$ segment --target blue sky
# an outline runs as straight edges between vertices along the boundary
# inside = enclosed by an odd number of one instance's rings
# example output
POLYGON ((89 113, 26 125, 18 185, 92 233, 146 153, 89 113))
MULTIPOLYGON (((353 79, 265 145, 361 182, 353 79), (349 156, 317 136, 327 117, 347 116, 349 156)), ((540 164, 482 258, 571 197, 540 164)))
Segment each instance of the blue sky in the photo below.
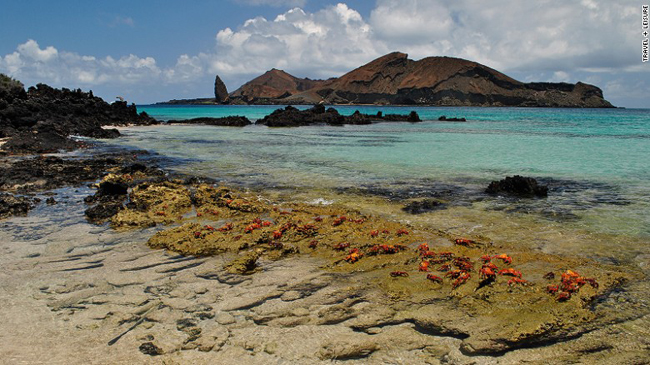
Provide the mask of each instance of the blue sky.
POLYGON ((650 63, 641 63, 641 2, 596 0, 556 1, 401 0, 351 1, 277 0, 169 1, 4 1, 0 14, 0 70, 21 80, 28 86, 40 82, 59 87, 90 89, 106 100, 113 100, 117 94, 137 103, 147 103, 177 98, 207 97, 212 94, 214 75, 219 74, 231 91, 246 81, 273 67, 283 69, 299 77, 324 78, 337 76, 388 52, 401 50, 414 59, 442 55, 460 57, 480 62, 523 81, 581 81, 601 86, 607 99, 621 107, 650 107, 650 63))

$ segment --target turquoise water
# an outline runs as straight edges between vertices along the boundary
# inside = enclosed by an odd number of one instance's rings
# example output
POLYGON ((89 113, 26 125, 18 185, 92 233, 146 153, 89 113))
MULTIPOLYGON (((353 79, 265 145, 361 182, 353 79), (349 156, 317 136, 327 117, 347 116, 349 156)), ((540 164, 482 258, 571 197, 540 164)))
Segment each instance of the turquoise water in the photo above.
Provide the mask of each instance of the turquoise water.
MULTIPOLYGON (((645 237, 650 235, 650 109, 451 108, 425 107, 360 107, 338 106, 341 114, 351 114, 357 109, 364 113, 406 113, 416 109, 424 123, 377 123, 372 125, 335 127, 321 126, 275 129, 256 125, 240 128, 183 125, 127 128, 117 143, 147 149, 172 158, 178 162, 175 169, 216 178, 225 182, 251 187, 300 188, 321 188, 377 194, 396 200, 412 197, 436 197, 448 200, 452 206, 475 205, 490 209, 522 210, 539 215, 540 219, 579 220, 596 230, 645 237), (550 198, 527 201, 507 200, 486 196, 483 191, 489 182, 516 174, 535 177, 550 185, 550 198), (438 122, 439 115, 468 118, 466 123, 438 122)), ((277 106, 152 106, 137 107, 159 120, 182 119, 206 116, 244 115, 254 120, 272 112, 277 106)))

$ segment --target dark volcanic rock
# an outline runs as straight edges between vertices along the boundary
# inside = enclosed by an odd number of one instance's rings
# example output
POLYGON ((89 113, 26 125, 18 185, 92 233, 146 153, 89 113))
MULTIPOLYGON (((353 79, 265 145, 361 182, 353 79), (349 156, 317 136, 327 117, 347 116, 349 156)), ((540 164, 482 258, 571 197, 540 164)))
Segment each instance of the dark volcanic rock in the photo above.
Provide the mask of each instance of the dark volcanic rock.
POLYGON ((34 191, 47 190, 61 187, 78 185, 84 182, 98 180, 109 168, 132 162, 135 158, 130 152, 122 155, 108 155, 85 159, 64 159, 52 156, 23 159, 7 163, 0 163, 0 190, 19 191, 34 191))
POLYGON ((11 194, 5 193, 0 193, 0 219, 15 215, 26 215, 28 211, 34 207, 34 200, 27 197, 15 196, 11 194))
POLYGON ((215 98, 216 102, 222 104, 228 102, 229 98, 228 92, 226 86, 223 82, 218 75, 216 75, 215 80, 214 88, 215 98))
POLYGON ((243 116, 228 116, 219 118, 205 117, 194 118, 185 120, 170 120, 166 122, 169 124, 183 123, 186 124, 199 124, 219 126, 228 126, 241 127, 246 126, 252 124, 250 120, 243 116))
POLYGON ((113 200, 109 200, 111 201, 102 202, 85 210, 85 214, 88 219, 93 222, 100 222, 105 220, 117 214, 120 209, 123 205, 123 201, 113 200))
POLYGON ((38 153, 55 151, 61 149, 67 150, 77 148, 78 144, 68 138, 71 134, 95 138, 114 138, 119 136, 117 129, 105 129, 101 126, 134 124, 141 125, 156 124, 156 120, 143 113, 138 114, 135 105, 120 101, 109 104, 100 98, 93 96, 92 91, 87 93, 80 90, 56 89, 43 84, 32 87, 26 92, 18 82, 6 82, 6 76, 0 75, 3 81, 0 87, 0 137, 8 137, 12 138, 2 148, 13 153, 38 153))
POLYGON ((373 121, 399 121, 416 122, 420 121, 418 114, 414 111, 407 115, 402 115, 392 114, 384 115, 380 112, 375 115, 362 114, 358 110, 349 116, 340 115, 336 109, 332 108, 326 109, 324 105, 318 104, 307 110, 301 111, 294 107, 288 106, 283 109, 278 109, 262 119, 257 121, 256 124, 266 125, 270 127, 294 127, 318 124, 337 125, 353 124, 358 125, 369 124, 373 121))
POLYGON ((516 175, 512 177, 506 177, 505 179, 498 181, 492 181, 486 190, 487 193, 494 194, 504 193, 522 196, 531 196, 546 197, 548 194, 548 187, 539 185, 534 178, 526 177, 516 175))
POLYGON ((464 118, 454 118, 456 117, 449 118, 444 115, 438 118, 439 121, 443 121, 460 122, 464 122, 467 120, 464 118))
POLYGON ((139 350, 144 354, 152 356, 155 356, 163 354, 163 350, 151 342, 144 342, 139 346, 139 350))
POLYGON ((414 201, 409 203, 401 209, 404 211, 411 214, 419 214, 437 210, 446 209, 446 204, 434 199, 422 199, 424 200, 414 201))
POLYGON ((61 150, 73 150, 80 147, 80 143, 68 138, 66 134, 55 128, 52 123, 45 123, 39 122, 33 129, 18 132, 13 135, 2 147, 5 151, 16 154, 25 153, 46 153, 55 152, 61 150))

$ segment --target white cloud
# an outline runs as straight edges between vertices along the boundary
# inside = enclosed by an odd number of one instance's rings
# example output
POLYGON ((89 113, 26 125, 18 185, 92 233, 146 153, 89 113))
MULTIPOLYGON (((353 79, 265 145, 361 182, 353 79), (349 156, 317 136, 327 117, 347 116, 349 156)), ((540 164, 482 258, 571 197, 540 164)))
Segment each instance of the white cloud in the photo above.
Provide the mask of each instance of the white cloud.
POLYGON ((0 71, 9 73, 27 83, 32 81, 56 84, 69 83, 76 85, 90 86, 100 84, 130 84, 147 81, 152 81, 162 72, 152 57, 141 58, 132 54, 116 59, 110 56, 101 59, 91 56, 82 56, 71 52, 59 51, 51 45, 42 49, 35 40, 30 40, 18 46, 16 51, 0 58, 0 71))
POLYGON ((209 71, 229 75, 237 74, 246 75, 258 74, 272 68, 278 68, 310 77, 330 77, 353 68, 386 51, 381 44, 376 44, 372 39, 371 27, 366 23, 358 12, 341 3, 325 8, 315 13, 306 13, 298 7, 279 15, 274 20, 268 20, 262 17, 247 20, 237 31, 227 28, 219 31, 216 36, 216 48, 214 56, 210 64, 209 71))

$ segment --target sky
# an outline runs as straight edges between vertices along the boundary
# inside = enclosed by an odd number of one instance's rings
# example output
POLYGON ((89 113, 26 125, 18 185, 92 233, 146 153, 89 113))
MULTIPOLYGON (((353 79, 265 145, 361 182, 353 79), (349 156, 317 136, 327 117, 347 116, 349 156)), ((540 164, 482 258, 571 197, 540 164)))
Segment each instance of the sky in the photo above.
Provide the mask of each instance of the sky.
POLYGON ((316 79, 337 77, 389 52, 400 51, 415 60, 431 56, 460 57, 481 63, 522 81, 585 82, 601 87, 605 97, 616 106, 650 108, 650 62, 642 62, 641 1, 627 0, 490 0, 342 0, 229 0, 213 1, 125 0, 101 1, 73 0, 0 0, 0 71, 20 80, 28 87, 40 82, 53 86, 90 90, 110 102, 120 95, 130 102, 144 104, 167 100, 213 96, 214 79, 217 73, 231 91, 271 68, 282 69, 295 76, 316 79))

